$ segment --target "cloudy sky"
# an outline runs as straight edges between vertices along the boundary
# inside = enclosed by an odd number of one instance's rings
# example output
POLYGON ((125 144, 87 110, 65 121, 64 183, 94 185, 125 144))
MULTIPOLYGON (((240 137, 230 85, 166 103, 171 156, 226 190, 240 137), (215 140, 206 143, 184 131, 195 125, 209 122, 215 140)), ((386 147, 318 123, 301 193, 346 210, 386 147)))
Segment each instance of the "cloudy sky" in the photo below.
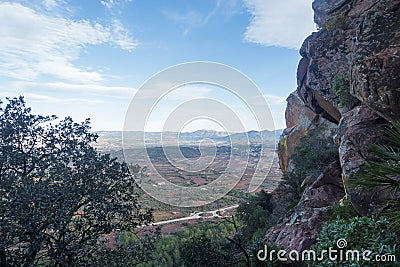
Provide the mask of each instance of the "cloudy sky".
MULTIPOLYGON (((298 51, 303 39, 316 29, 312 17, 311 0, 168 0, 28 0, 8 1, 0 0, 0 98, 24 95, 34 113, 54 114, 60 117, 71 116, 78 122, 90 116, 94 130, 122 130, 128 105, 141 85, 153 75, 173 65, 194 61, 209 61, 225 64, 236 69, 249 77, 257 85, 268 102, 277 128, 284 128, 285 97, 296 88, 295 74, 299 56, 298 51)), ((196 85, 184 90, 180 88, 163 99, 155 110, 165 115, 168 110, 172 111, 179 101, 186 101, 190 98, 215 98, 236 105, 235 100, 220 93, 218 88, 196 85)), ((162 129, 162 122, 156 124, 157 114, 151 114, 155 119, 147 130, 158 131, 162 129)), ((212 124, 197 122, 190 130, 197 128, 213 128, 212 124)))

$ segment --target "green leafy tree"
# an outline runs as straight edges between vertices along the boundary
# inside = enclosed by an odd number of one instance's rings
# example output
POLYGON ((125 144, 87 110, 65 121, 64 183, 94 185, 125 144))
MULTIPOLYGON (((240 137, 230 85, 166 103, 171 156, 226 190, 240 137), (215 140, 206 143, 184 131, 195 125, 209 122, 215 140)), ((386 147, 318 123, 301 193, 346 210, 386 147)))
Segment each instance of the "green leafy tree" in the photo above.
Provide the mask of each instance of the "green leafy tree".
POLYGON ((141 233, 142 237, 138 238, 136 230, 135 232, 130 232, 124 231, 119 233, 117 239, 117 247, 113 249, 109 249, 108 247, 104 246, 99 247, 95 252, 81 261, 80 264, 84 266, 97 266, 118 267, 127 266, 125 267, 137 266, 141 263, 148 267, 150 261, 154 260, 153 253, 156 247, 155 245, 159 240, 159 231, 147 231, 146 229, 145 233, 141 233))
MULTIPOLYGON (((9 99, 5 108, 0 111, 0 266, 75 266, 84 265, 86 260, 101 251, 106 249, 103 244, 107 241, 104 236, 117 229, 135 232, 136 226, 152 221, 152 212, 142 210, 138 200, 138 193, 134 177, 129 173, 128 166, 107 155, 100 154, 90 145, 97 140, 97 135, 89 132, 89 119, 82 123, 74 123, 70 117, 58 121, 55 116, 32 115, 30 108, 26 107, 23 97, 18 98, 9 99)), ((136 167, 134 175, 140 175, 140 169, 136 167)), ((143 253, 138 250, 132 253, 143 253)))
POLYGON ((209 236, 205 233, 199 233, 191 237, 183 242, 180 249, 180 254, 183 260, 184 266, 225 266, 229 261, 231 256, 226 250, 223 246, 227 247, 230 245, 219 242, 218 240, 213 240, 213 238, 209 236))
MULTIPOLYGON (((246 266, 244 257, 237 245, 238 238, 235 236, 235 227, 232 223, 225 220, 219 221, 206 221, 200 224, 193 225, 189 224, 187 228, 174 233, 170 233, 157 241, 154 249, 152 253, 152 258, 150 261, 137 265, 141 267, 162 266, 170 267, 181 266, 246 266)), ((120 239, 122 243, 129 242, 126 235, 120 239)))
POLYGON ((241 223, 240 232, 247 244, 248 243, 251 243, 252 239, 257 239, 259 235, 263 237, 263 236, 269 227, 270 226, 269 221, 270 214, 272 213, 271 194, 264 191, 261 191, 256 194, 250 197, 248 201, 244 203, 240 204, 236 211, 237 216, 241 223))

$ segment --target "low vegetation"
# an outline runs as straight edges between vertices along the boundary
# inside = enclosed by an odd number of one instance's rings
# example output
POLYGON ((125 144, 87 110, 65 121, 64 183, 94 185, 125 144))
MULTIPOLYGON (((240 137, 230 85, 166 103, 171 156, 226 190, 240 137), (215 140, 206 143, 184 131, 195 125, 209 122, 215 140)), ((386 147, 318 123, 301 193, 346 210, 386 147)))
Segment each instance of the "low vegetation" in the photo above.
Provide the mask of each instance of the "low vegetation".
MULTIPOLYGON (((235 247, 235 245, 228 241, 226 237, 230 237, 234 236, 234 226, 225 221, 219 222, 207 222, 197 225, 192 225, 185 229, 175 233, 171 236, 166 236, 157 242, 151 256, 153 260, 137 265, 142 267, 175 266, 226 266, 231 263, 241 261, 242 256, 235 247)), ((130 241, 125 239, 124 242, 130 241)))
POLYGON ((323 250, 328 250, 329 247, 337 249, 336 242, 340 239, 346 240, 345 250, 356 250, 361 253, 366 250, 372 251, 368 257, 373 261, 366 261, 362 258, 358 261, 344 259, 341 261, 329 261, 328 259, 318 262, 309 262, 310 266, 377 266, 374 260, 376 256, 385 258, 386 262, 381 262, 378 266, 398 266, 398 260, 400 259, 399 240, 397 233, 400 225, 400 196, 399 192, 400 186, 400 123, 395 123, 386 130, 384 144, 377 144, 373 145, 369 148, 370 152, 374 152, 378 159, 368 161, 357 174, 353 176, 349 184, 353 189, 366 190, 373 188, 390 192, 386 206, 379 210, 376 210, 372 217, 359 217, 353 208, 349 199, 344 199, 344 201, 332 207, 328 213, 329 217, 318 237, 318 242, 314 247, 318 254, 323 250))
POLYGON ((339 29, 344 29, 348 20, 348 17, 344 14, 341 14, 334 16, 323 26, 329 31, 331 31, 339 29))
POLYGON ((294 168, 284 173, 282 182, 284 186, 282 192, 286 197, 286 202, 288 202, 287 208, 289 209, 297 203, 301 196, 305 188, 305 181, 309 185, 316 180, 320 174, 329 164, 338 159, 338 151, 337 147, 333 142, 333 138, 323 136, 321 128, 320 129, 312 130, 302 137, 290 160, 294 168))
POLYGON ((344 198, 329 209, 327 213, 328 217, 328 222, 330 222, 334 221, 339 218, 340 219, 350 219, 355 217, 359 215, 358 214, 354 209, 351 203, 351 202, 348 198, 344 198))
POLYGON ((237 216, 241 223, 240 232, 242 236, 246 243, 255 245, 256 244, 263 241, 264 236, 270 226, 270 216, 272 212, 273 208, 271 202, 271 194, 265 192, 265 191, 261 191, 255 195, 250 196, 249 200, 238 207, 236 211, 237 216))
MULTIPOLYGON (((332 255, 337 257, 337 260, 332 260, 327 257, 321 261, 315 261, 309 262, 309 266, 378 266, 373 261, 376 255, 396 255, 396 236, 393 232, 389 230, 389 222, 383 217, 355 217, 348 219, 338 218, 325 224, 318 237, 318 242, 313 248, 317 255, 321 255, 323 250, 328 251, 330 248, 338 251, 332 255), (350 250, 354 251, 358 251, 360 256, 359 260, 350 255, 347 259, 345 253, 350 250), (372 261, 364 260, 362 253, 366 250, 370 250, 372 252, 367 257, 372 261), (342 258, 339 254, 342 249, 342 258)), ((379 266, 398 266, 396 262, 388 262, 379 264, 379 266)), ((400 256, 398 253, 396 257, 400 256)))
POLYGON ((336 76, 335 77, 332 84, 332 89, 333 91, 337 96, 339 100, 339 106, 344 107, 351 108, 356 104, 358 103, 358 100, 350 94, 350 81, 345 75, 341 74, 336 76))

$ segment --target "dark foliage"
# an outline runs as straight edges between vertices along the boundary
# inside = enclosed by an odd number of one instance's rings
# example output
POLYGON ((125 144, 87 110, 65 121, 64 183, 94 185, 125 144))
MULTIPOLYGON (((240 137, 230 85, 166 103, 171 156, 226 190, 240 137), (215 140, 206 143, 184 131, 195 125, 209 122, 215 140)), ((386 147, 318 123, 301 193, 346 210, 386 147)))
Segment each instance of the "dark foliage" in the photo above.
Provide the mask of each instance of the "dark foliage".
MULTIPOLYGON (((96 141, 97 136, 89 132, 89 119, 82 123, 75 123, 68 117, 60 121, 54 116, 33 115, 30 108, 26 107, 23 97, 10 99, 0 115, 0 266, 74 266, 85 265, 86 260, 100 251, 107 251, 103 244, 106 240, 103 236, 116 229, 134 232, 137 226, 152 221, 151 212, 143 211, 137 200, 137 189, 134 177, 129 173, 128 166, 107 155, 99 154, 90 144, 96 141)), ((140 175, 139 167, 137 169, 136 176, 140 175)))
POLYGON ((241 204, 237 209, 236 213, 241 223, 240 232, 246 242, 251 244, 252 240, 260 238, 259 234, 260 235, 264 235, 269 226, 269 218, 272 212, 271 196, 272 195, 264 191, 259 191, 256 195, 252 195, 247 202, 241 204))

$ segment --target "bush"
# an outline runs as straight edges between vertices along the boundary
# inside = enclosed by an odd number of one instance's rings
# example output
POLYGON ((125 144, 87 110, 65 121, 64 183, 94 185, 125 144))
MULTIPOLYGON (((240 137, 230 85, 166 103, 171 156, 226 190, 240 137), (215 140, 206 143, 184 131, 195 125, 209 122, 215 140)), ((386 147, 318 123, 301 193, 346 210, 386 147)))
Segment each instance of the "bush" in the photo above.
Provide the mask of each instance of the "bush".
MULTIPOLYGON (((224 221, 218 222, 206 222, 196 225, 191 225, 187 228, 163 237, 156 242, 150 260, 144 263, 135 266, 141 267, 176 266, 230 266, 231 263, 242 259, 242 255, 238 253, 235 245, 226 238, 235 233, 234 227, 230 222, 224 221)), ((130 241, 127 242, 122 235, 121 240, 125 246, 130 245, 130 241)))
POLYGON ((333 30, 340 29, 344 29, 345 26, 348 19, 348 17, 347 16, 343 14, 339 14, 339 15, 333 17, 325 24, 325 28, 330 31, 333 30))
POLYGON ((281 197, 278 202, 274 202, 273 210, 269 218, 269 227, 276 225, 287 213, 289 211, 297 205, 306 186, 314 182, 325 168, 331 163, 338 159, 338 149, 333 141, 333 137, 324 135, 325 128, 321 126, 317 129, 309 131, 306 135, 301 138, 300 143, 295 149, 294 153, 290 159, 293 169, 284 173, 282 180, 276 191, 281 197))
POLYGON ((333 221, 339 218, 340 219, 350 219, 355 217, 359 215, 358 214, 354 209, 351 203, 347 198, 343 202, 335 204, 334 206, 330 207, 327 213, 328 215, 328 221, 333 221))
MULTIPOLYGON (((388 230, 389 222, 383 217, 379 218, 373 217, 355 217, 350 219, 338 219, 334 221, 326 223, 323 227, 317 239, 318 243, 311 248, 315 251, 317 256, 321 255, 323 250, 335 249, 339 250, 336 254, 339 260, 335 261, 330 261, 326 253, 325 258, 316 262, 309 262, 309 266, 377 266, 376 262, 372 262, 376 255, 396 255, 396 259, 400 256, 396 248, 396 237, 394 233, 388 230), (343 250, 342 255, 347 255, 345 251, 354 250, 360 251, 360 261, 352 260, 351 256, 346 262, 345 256, 340 260, 340 250, 336 242, 341 239, 344 239, 348 245, 342 246, 343 250), (364 260, 362 254, 364 250, 369 250, 373 252, 368 256, 371 260, 371 262, 364 260)), ((386 262, 386 265, 382 262, 378 265, 381 266, 398 266, 398 262, 386 262)))
POLYGON ((351 108, 356 104, 357 104, 358 100, 351 95, 350 92, 350 83, 348 79, 345 75, 339 75, 334 78, 333 82, 332 87, 333 92, 338 96, 339 100, 339 105, 343 107, 347 107, 351 108))
POLYGON ((312 183, 328 165, 338 158, 338 150, 331 137, 326 138, 322 133, 322 129, 317 129, 310 132, 301 138, 300 143, 296 148, 295 151, 290 160, 294 166, 294 169, 285 173, 283 177, 283 182, 286 186, 286 195, 292 195, 292 199, 289 199, 289 203, 292 203, 299 199, 304 189, 301 185, 306 178, 309 179, 308 183, 312 183))

